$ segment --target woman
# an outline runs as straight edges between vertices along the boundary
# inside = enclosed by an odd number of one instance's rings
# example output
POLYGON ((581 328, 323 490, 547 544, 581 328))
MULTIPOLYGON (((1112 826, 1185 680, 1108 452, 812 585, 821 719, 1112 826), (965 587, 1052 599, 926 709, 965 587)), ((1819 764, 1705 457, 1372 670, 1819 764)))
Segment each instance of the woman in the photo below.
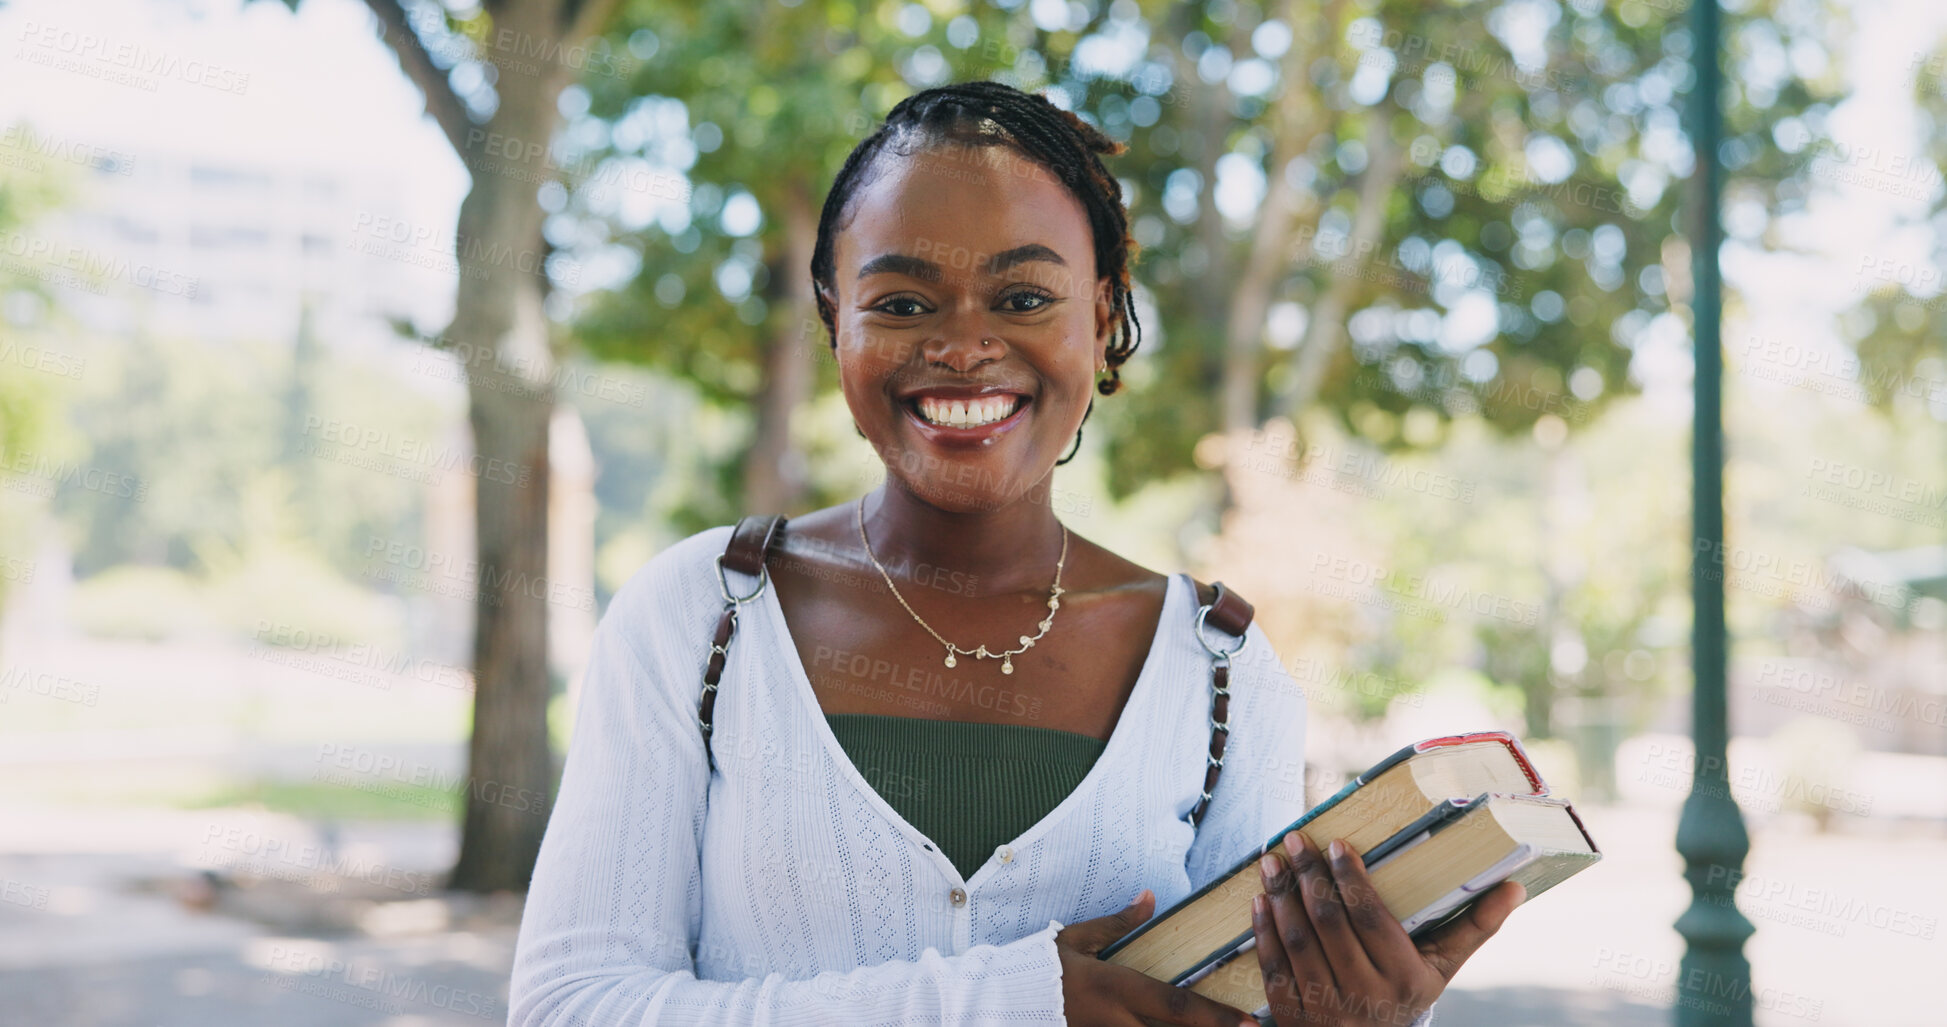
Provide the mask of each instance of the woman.
MULTIPOLYGON (((928 90, 903 101, 845 163, 824 206, 811 272, 851 414, 886 466, 886 482, 859 500, 792 519, 759 578, 717 572, 731 528, 705 530, 658 555, 616 595, 597 632, 569 757, 521 926, 510 1002, 513 1024, 1250 1024, 1244 1013, 1094 958, 1099 949, 1249 854, 1302 811, 1303 697, 1254 625, 1231 671, 1225 772, 1196 824, 1210 719, 1209 658, 1193 631, 1200 596, 1190 577, 1158 575, 1066 530, 1049 498, 1052 469, 1072 455, 1095 392, 1112 394, 1138 339, 1128 275, 1134 250, 1118 185, 1096 156, 1123 148, 1043 98, 981 81, 928 90), (698 728, 699 683, 714 625, 730 590, 745 596, 706 738, 698 728)), ((1309 848, 1266 854, 1266 901, 1255 925, 1273 1013, 1284 1023, 1411 1023, 1520 898, 1503 890, 1434 942, 1416 946, 1374 902, 1357 858, 1327 859, 1309 848)))

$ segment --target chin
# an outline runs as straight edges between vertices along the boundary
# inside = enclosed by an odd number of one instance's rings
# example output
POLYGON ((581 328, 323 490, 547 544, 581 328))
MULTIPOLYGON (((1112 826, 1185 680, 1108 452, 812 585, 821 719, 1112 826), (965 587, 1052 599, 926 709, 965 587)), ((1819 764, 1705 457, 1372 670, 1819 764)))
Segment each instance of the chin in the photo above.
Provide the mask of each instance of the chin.
POLYGON ((897 480, 906 491, 939 509, 955 513, 974 513, 1002 509, 1033 493, 1037 483, 1046 479, 1048 468, 1037 475, 1031 468, 1018 465, 1008 466, 990 460, 957 458, 951 455, 922 457, 920 449, 905 449, 906 460, 898 460, 899 451, 896 447, 890 454, 882 450, 889 478, 897 480))

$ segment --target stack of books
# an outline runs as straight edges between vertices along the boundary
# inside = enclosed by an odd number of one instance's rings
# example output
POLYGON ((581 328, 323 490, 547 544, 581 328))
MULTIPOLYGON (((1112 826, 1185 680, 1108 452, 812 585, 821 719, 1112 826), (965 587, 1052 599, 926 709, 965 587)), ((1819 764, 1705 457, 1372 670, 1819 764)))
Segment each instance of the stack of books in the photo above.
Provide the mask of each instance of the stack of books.
POLYGON ((1552 797, 1516 737, 1495 731, 1428 739, 1397 751, 1267 840, 1259 850, 1103 950, 1098 956, 1263 1017, 1269 1013, 1251 923, 1252 899, 1263 889, 1256 862, 1291 830, 1299 830, 1322 851, 1337 838, 1362 855, 1379 898, 1413 937, 1418 938, 1463 913, 1475 899, 1507 879, 1523 883, 1530 900, 1598 861, 1602 855, 1568 801, 1552 797))

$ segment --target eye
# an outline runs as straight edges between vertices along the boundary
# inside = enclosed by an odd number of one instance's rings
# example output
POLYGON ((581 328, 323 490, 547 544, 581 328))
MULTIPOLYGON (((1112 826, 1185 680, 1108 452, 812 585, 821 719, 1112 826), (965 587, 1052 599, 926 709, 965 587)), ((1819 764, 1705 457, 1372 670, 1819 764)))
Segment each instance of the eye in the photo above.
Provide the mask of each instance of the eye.
POLYGON ((914 316, 924 312, 924 305, 912 297, 900 296, 883 301, 870 309, 898 317, 914 316), (896 309, 902 307, 916 308, 911 310, 896 309))
POLYGON ((1003 299, 1003 303, 1016 304, 1022 301, 1030 301, 1030 305, 1024 306, 1015 305, 1009 308, 1011 312, 1020 313, 1034 312, 1044 308, 1054 301, 1054 297, 1038 290, 1024 289, 1011 293, 1003 299))

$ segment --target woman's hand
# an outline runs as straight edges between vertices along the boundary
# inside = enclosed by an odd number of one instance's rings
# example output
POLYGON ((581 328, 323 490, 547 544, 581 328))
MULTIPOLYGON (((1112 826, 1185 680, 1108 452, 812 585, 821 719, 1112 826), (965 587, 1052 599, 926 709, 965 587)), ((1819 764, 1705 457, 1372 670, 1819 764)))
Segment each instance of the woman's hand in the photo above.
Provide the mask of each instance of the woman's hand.
POLYGON ((1066 1023, 1080 1027, 1136 1027, 1147 1023, 1198 1027, 1256 1027, 1257 1021, 1242 1011, 1156 979, 1129 968, 1102 961, 1095 954, 1153 916, 1155 895, 1146 888, 1135 902, 1120 912, 1066 926, 1055 937, 1061 964, 1066 1023))
POLYGON ((1469 912, 1416 944, 1380 900, 1358 854, 1336 841, 1329 860, 1299 831, 1284 836, 1285 859, 1274 849, 1260 861, 1265 893, 1254 898, 1253 925, 1268 1003, 1279 1027, 1374 1025, 1409 1027, 1439 996, 1462 964, 1500 928, 1511 911, 1525 899, 1525 889, 1516 882, 1505 882, 1478 900, 1469 912))

